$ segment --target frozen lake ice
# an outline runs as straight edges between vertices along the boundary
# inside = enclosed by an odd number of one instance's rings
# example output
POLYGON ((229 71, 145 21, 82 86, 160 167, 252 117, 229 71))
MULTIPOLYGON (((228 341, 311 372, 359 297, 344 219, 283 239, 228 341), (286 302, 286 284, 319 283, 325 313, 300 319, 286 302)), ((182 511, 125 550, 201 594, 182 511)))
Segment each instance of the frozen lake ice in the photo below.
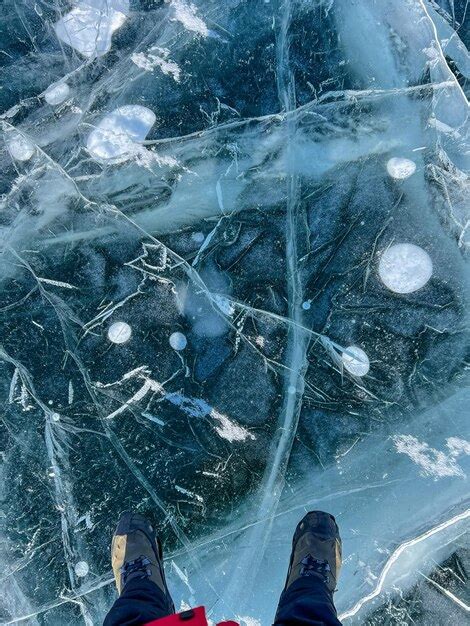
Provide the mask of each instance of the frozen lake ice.
POLYGON ((238 0, 5 0, 1 4, 1 238, 0 279, 2 426, 0 557, 1 572, 0 623, 34 626, 100 624, 115 597, 109 557, 110 539, 120 512, 131 507, 151 516, 164 545, 169 583, 177 607, 205 602, 212 620, 236 618, 244 626, 270 625, 284 583, 293 529, 306 510, 321 509, 334 513, 342 533, 344 565, 335 599, 344 624, 462 624, 468 616, 468 477, 470 470, 468 350, 469 273, 468 6, 461 0, 277 0, 253 2, 238 0))

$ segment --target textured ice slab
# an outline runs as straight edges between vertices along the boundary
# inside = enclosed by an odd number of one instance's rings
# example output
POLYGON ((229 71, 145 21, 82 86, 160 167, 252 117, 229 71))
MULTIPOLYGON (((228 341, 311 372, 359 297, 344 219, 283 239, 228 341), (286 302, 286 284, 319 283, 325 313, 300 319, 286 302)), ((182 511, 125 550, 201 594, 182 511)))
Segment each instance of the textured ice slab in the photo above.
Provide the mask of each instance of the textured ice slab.
POLYGON ((28 161, 33 156, 34 152, 34 146, 31 141, 26 138, 26 137, 19 134, 14 134, 7 142, 8 149, 12 158, 18 161, 28 161))
POLYGON ((54 106, 62 103, 68 98, 70 93, 70 89, 67 83, 57 83, 59 84, 52 85, 45 91, 44 96, 47 103, 54 106))
POLYGON ((111 2, 0 2, 2 67, 0 167, 0 344, 1 422, 0 623, 99 625, 115 597, 108 547, 120 511, 131 507, 152 516, 163 541, 169 584, 177 607, 205 602, 213 622, 236 617, 243 626, 270 624, 285 579, 293 528, 307 509, 323 509, 335 514, 343 536, 344 565, 336 599, 344 624, 461 624, 467 617, 465 530, 469 517, 468 343, 469 147, 467 91, 470 77, 465 2, 346 0, 261 2, 198 0, 111 2))
POLYGON ((87 140, 87 149, 91 156, 98 160, 119 163, 128 159, 138 153, 141 144, 145 139, 149 131, 155 122, 157 116, 149 109, 139 105, 127 105, 121 107, 104 117, 90 134, 87 140))
POLYGON ((79 0, 73 9, 58 21, 54 26, 55 31, 59 39, 76 50, 85 57, 103 56, 110 50, 113 32, 120 28, 124 23, 129 11, 129 0, 79 0))

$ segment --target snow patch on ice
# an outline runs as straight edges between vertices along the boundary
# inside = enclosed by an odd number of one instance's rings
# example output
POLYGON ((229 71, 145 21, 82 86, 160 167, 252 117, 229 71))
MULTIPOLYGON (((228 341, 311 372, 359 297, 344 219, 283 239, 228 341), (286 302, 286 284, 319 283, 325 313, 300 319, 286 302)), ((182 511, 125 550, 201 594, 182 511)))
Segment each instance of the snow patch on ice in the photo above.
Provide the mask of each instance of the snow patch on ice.
POLYGON ((449 453, 444 452, 431 447, 426 442, 421 442, 412 435, 395 435, 393 439, 397 452, 407 455, 415 463, 421 468, 421 475, 426 476, 431 476, 436 480, 440 478, 455 476, 464 478, 467 476, 455 460, 460 456, 470 454, 470 442, 455 437, 447 438, 446 443, 449 453))
POLYGON ((243 427, 230 420, 227 416, 220 413, 213 408, 210 416, 219 422, 219 426, 216 426, 216 430, 219 435, 230 442, 239 441, 244 441, 249 438, 250 439, 255 440, 255 436, 243 427))
POLYGON ((200 17, 196 15, 196 7, 191 3, 187 3, 182 0, 170 0, 170 4, 174 12, 174 21, 179 21, 186 29, 197 33, 205 37, 209 36, 209 30, 206 24, 200 17))
POLYGON ((405 158, 401 158, 395 157, 390 159, 387 163, 387 170, 389 174, 392 178, 401 180, 409 177, 416 172, 416 164, 412 160, 405 158))
POLYGON ((181 69, 177 64, 169 58, 170 51, 166 48, 162 48, 158 46, 152 46, 146 53, 142 52, 135 53, 131 55, 131 59, 135 65, 144 70, 153 72, 154 68, 159 68, 164 74, 172 76, 176 82, 179 82, 181 77, 181 69))

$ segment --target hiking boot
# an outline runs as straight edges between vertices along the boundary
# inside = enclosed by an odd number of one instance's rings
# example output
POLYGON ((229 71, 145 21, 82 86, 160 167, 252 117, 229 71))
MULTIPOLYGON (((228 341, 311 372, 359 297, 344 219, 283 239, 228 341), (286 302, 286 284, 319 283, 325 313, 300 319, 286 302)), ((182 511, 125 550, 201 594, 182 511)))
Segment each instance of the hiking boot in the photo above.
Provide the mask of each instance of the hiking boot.
POLYGON ((318 577, 324 581, 330 591, 334 593, 341 566, 341 541, 337 524, 333 515, 320 511, 313 511, 306 514, 296 528, 293 538, 293 545, 285 589, 289 587, 292 583, 300 578, 312 576, 318 577))
POLYGON ((112 563, 118 593, 120 596, 124 587, 130 580, 137 578, 147 578, 156 584, 161 591, 165 594, 171 607, 173 604, 165 580, 161 543, 149 521, 138 513, 126 512, 121 515, 117 528, 113 537, 111 549, 112 563))

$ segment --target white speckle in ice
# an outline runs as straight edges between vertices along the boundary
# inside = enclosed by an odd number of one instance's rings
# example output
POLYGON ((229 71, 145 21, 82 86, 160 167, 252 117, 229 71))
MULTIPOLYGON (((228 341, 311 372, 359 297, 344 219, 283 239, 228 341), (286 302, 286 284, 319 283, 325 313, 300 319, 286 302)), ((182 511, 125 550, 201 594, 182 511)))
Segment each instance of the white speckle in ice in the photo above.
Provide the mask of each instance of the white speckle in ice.
POLYGON ((129 12, 129 0, 79 0, 73 9, 58 21, 54 26, 57 37, 62 41, 76 50, 81 54, 88 58, 105 55, 111 49, 111 39, 113 32, 122 26, 129 12))
POLYGON ((294 385, 290 385, 288 388, 288 393, 291 394, 291 395, 296 393, 296 387, 294 385))
POLYGON ((15 135, 8 143, 8 149, 11 155, 15 160, 22 161, 26 161, 30 159, 34 153, 35 148, 33 144, 29 140, 24 137, 20 135, 15 135))
POLYGON ((49 86, 44 93, 44 97, 47 103, 51 105, 56 105, 60 104, 65 101, 68 97, 70 93, 70 89, 67 83, 60 83, 49 86))
POLYGON ((146 53, 142 52, 132 54, 131 59, 135 65, 146 71, 152 71, 157 67, 161 70, 163 74, 171 75, 177 83, 180 81, 181 73, 180 67, 173 61, 169 57, 170 51, 166 48, 162 48, 158 46, 152 46, 146 53))
POLYGON ((254 343, 259 346, 259 347, 264 348, 265 344, 265 337, 261 335, 257 335, 254 339, 254 343))
POLYGON ((185 349, 187 345, 187 341, 186 337, 183 333, 179 332, 175 332, 171 334, 169 340, 170 346, 177 351, 181 351, 185 349))
POLYGON ((132 332, 130 325, 125 322, 119 321, 113 323, 108 330, 108 339, 112 342, 116 344, 122 344, 127 342, 131 338, 132 332))
POLYGON ((80 561, 76 563, 74 568, 75 572, 78 577, 85 577, 89 572, 89 566, 87 562, 85 561, 80 561))
POLYGON ((51 419, 56 422, 60 421, 60 414, 56 412, 55 412, 51 414, 51 419))
POLYGON ((346 349, 342 354, 342 361, 345 369, 355 376, 363 376, 367 374, 370 368, 370 363, 367 354, 359 347, 353 345, 346 348, 346 349))
POLYGON ((192 234, 192 239, 197 243, 201 243, 204 241, 205 237, 204 233, 202 232, 196 232, 192 234))
POLYGON ((416 245, 408 243, 400 243, 389 247, 381 256, 378 269, 380 278, 387 288, 396 293, 411 293, 423 287, 430 280, 433 270, 433 265, 430 257, 426 251, 416 245))
POLYGON ((307 300, 302 303, 302 308, 305 310, 309 310, 311 307, 311 301, 307 300))
POLYGON ((87 141, 87 149, 92 157, 100 161, 111 161, 115 163, 126 161, 141 150, 140 144, 144 141, 150 129, 156 121, 156 115, 148 108, 140 105, 127 105, 118 108, 104 117, 90 134, 87 141))
POLYGON ((411 176, 416 170, 416 165, 413 161, 406 158, 397 158, 395 157, 390 159, 387 163, 387 170, 390 176, 395 179, 405 179, 411 176))
POLYGON ((184 2, 184 0, 170 0, 170 4, 174 11, 174 20, 179 21, 186 29, 197 33, 204 36, 208 36, 209 30, 206 24, 200 17, 196 15, 196 8, 193 4, 184 2))
POLYGON ((238 616, 237 614, 236 618, 237 620, 240 624, 240 626, 261 626, 261 622, 257 619, 249 616, 238 616))

